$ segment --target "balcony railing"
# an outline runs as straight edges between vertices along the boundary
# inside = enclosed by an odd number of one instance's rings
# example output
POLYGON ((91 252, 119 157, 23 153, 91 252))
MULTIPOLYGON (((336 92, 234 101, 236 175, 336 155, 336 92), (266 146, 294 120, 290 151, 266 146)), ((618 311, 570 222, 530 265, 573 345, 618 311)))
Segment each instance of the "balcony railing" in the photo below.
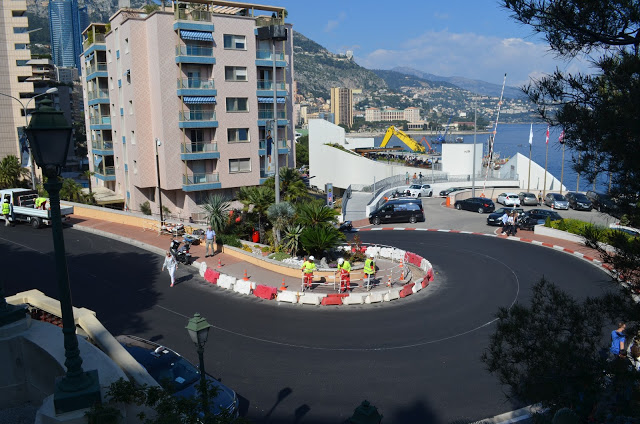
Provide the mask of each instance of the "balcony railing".
POLYGON ((176 56, 187 56, 208 57, 213 57, 213 48, 209 47, 200 46, 184 45, 176 46, 176 56))
POLYGON ((209 143, 192 142, 181 145, 182 153, 198 153, 217 152, 218 150, 217 142, 209 143))
POLYGON ((90 124, 95 125, 110 125, 111 123, 111 117, 109 116, 92 116, 90 119, 90 124))
POLYGON ((190 121, 216 121, 216 113, 213 111, 185 111, 187 112, 179 111, 179 122, 190 121))
MULTIPOLYGON (((284 139, 280 139, 277 141, 278 147, 279 148, 287 148, 287 141, 284 139)), ((263 140, 259 140, 259 149, 266 149, 266 140, 262 139, 263 140)))
POLYGON ((196 10, 177 9, 175 13, 175 20, 183 20, 204 21, 211 21, 211 12, 206 11, 196 10))
MULTIPOLYGON (((274 119, 274 117, 273 110, 259 110, 258 113, 258 119, 274 119)), ((286 119, 286 112, 284 111, 278 111, 277 114, 277 119, 286 119)))
POLYGON ((93 149, 102 150, 113 150, 113 142, 111 141, 93 140, 92 143, 92 147, 93 149))
MULTIPOLYGON (((273 60, 272 51, 270 50, 257 50, 256 53, 256 59, 267 60, 273 60)), ((285 56, 284 52, 276 52, 275 55, 275 59, 278 60, 285 60, 285 56)))
MULTIPOLYGON (((260 90, 273 90, 274 85, 273 81, 265 80, 258 80, 257 83, 257 89, 260 90)), ((285 82, 278 82, 278 80, 275 84, 277 90, 285 90, 286 86, 285 82)))
POLYGON ((194 185, 198 184, 219 183, 219 173, 215 172, 213 173, 197 173, 189 175, 183 175, 183 185, 194 185))
POLYGON ((88 66, 86 69, 86 74, 88 75, 95 72, 107 72, 107 63, 98 63, 88 66))
POLYGON ((88 92, 88 100, 101 99, 108 99, 109 95, 108 90, 104 89, 98 89, 100 90, 96 90, 88 92))
POLYGON ((206 90, 215 89, 214 79, 187 78, 178 78, 177 81, 177 89, 199 89, 206 90))
POLYGON ((100 167, 95 169, 95 173, 98 174, 108 176, 114 176, 115 174, 115 167, 113 166, 108 166, 104 167, 100 167))
POLYGON ((94 38, 87 38, 83 43, 83 47, 85 51, 88 47, 89 47, 94 44, 105 44, 105 34, 96 33, 93 37, 94 38))

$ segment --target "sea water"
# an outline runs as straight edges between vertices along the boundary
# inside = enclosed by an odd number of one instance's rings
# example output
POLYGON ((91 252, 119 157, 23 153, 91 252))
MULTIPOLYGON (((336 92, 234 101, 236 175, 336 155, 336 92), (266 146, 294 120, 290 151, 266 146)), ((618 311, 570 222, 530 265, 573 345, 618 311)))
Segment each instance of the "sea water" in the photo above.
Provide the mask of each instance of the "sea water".
MULTIPOLYGON (((566 147, 564 157, 564 173, 562 173, 563 164, 562 157, 562 144, 558 141, 562 129, 551 127, 549 131, 549 137, 547 163, 547 171, 559 180, 562 176, 564 186, 571 191, 577 190, 584 191, 593 189, 594 185, 583 176, 578 179, 578 175, 573 168, 573 162, 577 157, 577 153, 566 147)), ((518 153, 529 158, 529 144, 530 124, 499 124, 495 137, 494 152, 500 153, 500 158, 508 159, 518 153)), ((545 155, 547 155, 547 146, 545 142, 547 128, 547 124, 533 124, 533 140, 531 146, 531 159, 543 168, 545 167, 545 155)), ((602 174, 597 177, 596 190, 605 192, 608 190, 609 176, 602 174)), ((489 133, 477 133, 476 138, 476 143, 482 143, 486 155, 489 133)), ((463 137, 463 143, 472 144, 474 140, 474 134, 458 135, 454 134, 451 138, 452 142, 456 137, 463 137)), ((390 147, 407 147, 398 139, 394 136, 387 145, 390 147)), ((383 137, 375 137, 375 146, 379 146, 383 137)), ((428 134, 424 136, 431 142, 436 136, 428 134)), ((412 135, 410 135, 418 142, 423 135, 412 135)), ((436 150, 441 151, 441 145, 432 145, 436 150)), ((519 173, 527 173, 528 169, 518 169, 519 173)))

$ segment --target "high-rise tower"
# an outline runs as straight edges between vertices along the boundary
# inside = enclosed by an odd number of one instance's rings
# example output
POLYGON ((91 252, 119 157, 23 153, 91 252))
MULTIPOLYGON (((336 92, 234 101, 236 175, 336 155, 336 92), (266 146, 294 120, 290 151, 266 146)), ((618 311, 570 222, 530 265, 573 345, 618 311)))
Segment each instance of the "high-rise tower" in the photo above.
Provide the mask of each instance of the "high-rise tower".
POLYGON ((88 16, 86 6, 79 7, 77 0, 50 0, 49 7, 50 29, 52 57, 56 66, 61 67, 72 67, 76 68, 80 71, 80 55, 82 52, 82 32, 88 25, 88 16))

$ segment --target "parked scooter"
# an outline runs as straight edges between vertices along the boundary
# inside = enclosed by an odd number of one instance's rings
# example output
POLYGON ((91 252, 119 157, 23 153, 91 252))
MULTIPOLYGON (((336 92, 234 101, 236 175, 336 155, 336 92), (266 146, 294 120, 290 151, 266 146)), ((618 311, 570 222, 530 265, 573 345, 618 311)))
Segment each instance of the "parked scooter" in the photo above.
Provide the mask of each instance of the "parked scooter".
POLYGON ((170 251, 179 263, 182 263, 186 265, 192 264, 191 263, 192 258, 190 252, 190 247, 191 243, 187 240, 185 241, 183 246, 180 246, 182 242, 173 238, 170 245, 170 251))

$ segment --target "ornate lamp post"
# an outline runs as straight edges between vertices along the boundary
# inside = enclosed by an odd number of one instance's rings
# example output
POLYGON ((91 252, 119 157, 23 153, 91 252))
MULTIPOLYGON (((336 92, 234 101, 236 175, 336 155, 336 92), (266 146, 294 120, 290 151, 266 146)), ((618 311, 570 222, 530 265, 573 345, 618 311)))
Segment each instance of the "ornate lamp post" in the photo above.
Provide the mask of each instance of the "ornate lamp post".
POLYGON ((199 365, 201 377, 200 380, 200 391, 202 399, 203 413, 207 416, 209 412, 208 404, 207 387, 203 356, 204 352, 204 345, 206 344, 209 330, 211 326, 204 317, 201 317, 199 313, 195 313, 193 318, 188 321, 188 325, 185 327, 188 331, 192 341, 196 344, 199 358, 199 365))
POLYGON ((381 423, 383 417, 378 411, 376 407, 372 405, 366 400, 365 400, 354 410, 354 414, 347 420, 347 423, 354 424, 377 424, 381 423))
POLYGON ((62 413, 90 407, 101 400, 97 370, 83 372, 76 332, 68 273, 60 210, 60 198, 59 194, 62 184, 58 178, 65 163, 73 127, 66 121, 62 112, 54 109, 50 100, 45 100, 39 103, 39 107, 33 114, 26 132, 35 161, 42 169, 47 181, 44 185, 50 197, 52 230, 58 286, 63 326, 66 374, 57 380, 54 396, 54 405, 56 413, 62 413))

